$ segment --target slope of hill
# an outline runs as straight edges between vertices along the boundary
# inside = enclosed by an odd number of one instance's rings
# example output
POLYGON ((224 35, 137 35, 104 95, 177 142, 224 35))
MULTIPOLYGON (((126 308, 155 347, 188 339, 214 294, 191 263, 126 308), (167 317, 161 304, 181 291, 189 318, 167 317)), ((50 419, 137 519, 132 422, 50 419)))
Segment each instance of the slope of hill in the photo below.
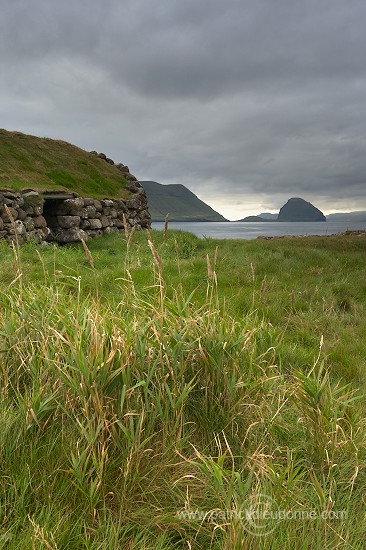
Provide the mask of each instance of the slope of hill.
POLYGON ((19 132, 10 132, 0 128, 0 187, 16 191, 20 191, 26 188, 31 188, 37 191, 72 191, 84 196, 89 196, 95 198, 125 198, 129 196, 126 186, 127 182, 122 173, 114 166, 102 159, 66 142, 23 134, 19 132))
POLYGON ((265 220, 270 221, 276 221, 278 217, 278 214, 268 213, 260 213, 258 216, 265 220))
POLYGON ((252 215, 236 221, 243 222, 264 222, 271 221, 273 220, 269 220, 258 215, 252 215))
POLYGON ((170 221, 227 221, 223 216, 214 210, 183 185, 177 184, 163 185, 157 182, 151 181, 140 181, 147 194, 149 206, 149 210, 153 221, 163 221, 168 213, 170 221))
POLYGON ((278 221, 293 222, 303 222, 312 221, 310 222, 326 221, 324 214, 318 209, 310 203, 301 198, 290 198, 286 204, 280 209, 278 217, 278 221))
POLYGON ((344 213, 341 212, 327 215, 327 221, 341 222, 360 223, 365 223, 366 221, 366 211, 356 211, 352 212, 344 213))

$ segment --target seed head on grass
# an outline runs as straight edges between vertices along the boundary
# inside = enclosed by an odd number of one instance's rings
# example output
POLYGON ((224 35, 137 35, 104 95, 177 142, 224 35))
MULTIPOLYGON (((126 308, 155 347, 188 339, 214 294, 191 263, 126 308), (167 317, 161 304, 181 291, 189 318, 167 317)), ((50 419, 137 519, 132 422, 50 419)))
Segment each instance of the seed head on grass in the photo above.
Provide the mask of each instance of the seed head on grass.
POLYGON ((129 234, 128 228, 128 224, 124 213, 123 214, 123 223, 126 239, 127 240, 128 240, 129 234))
POLYGON ((126 251, 124 263, 124 269, 125 275, 129 274, 129 253, 132 240, 132 239, 136 229, 134 225, 130 233, 128 228, 129 226, 127 220, 124 213, 123 214, 123 222, 126 241, 126 251))
POLYGON ((208 254, 206 255, 207 263, 207 269, 208 277, 209 279, 213 279, 213 273, 214 273, 212 269, 210 259, 208 254))
POLYGON ((168 225, 168 219, 169 215, 168 213, 165 217, 165 221, 164 228, 163 239, 165 243, 167 239, 168 225))
POLYGON ((14 254, 15 260, 17 267, 17 275, 12 284, 19 280, 20 282, 20 296, 22 292, 22 276, 23 276, 21 263, 20 258, 20 252, 18 234, 16 230, 15 220, 10 210, 6 204, 4 204, 5 211, 10 221, 15 237, 15 244, 13 239, 11 242, 11 244, 14 254))
MULTIPOLYGON (((152 241, 148 238, 148 243, 155 262, 158 268, 158 280, 157 285, 159 289, 160 297, 160 302, 161 312, 163 313, 165 309, 165 283, 163 278, 162 267, 162 261, 152 241)), ((163 315, 160 315, 161 328, 163 321, 163 315)))
POLYGON ((137 227, 133 226, 128 238, 127 243, 127 249, 129 250, 136 228, 137 227))
POLYGON ((153 243, 149 238, 148 240, 148 244, 152 253, 154 259, 157 266, 158 266, 159 272, 161 275, 162 269, 162 261, 153 243))
POLYGON ((215 267, 217 256, 217 248, 216 248, 214 260, 214 268, 212 268, 210 259, 208 254, 206 255, 207 265, 207 270, 208 280, 206 293, 207 301, 207 305, 212 306, 214 298, 216 301, 216 305, 218 306, 217 283, 217 277, 215 267))
POLYGON ((81 239, 82 244, 89 262, 92 269, 95 270, 95 267, 92 255, 84 239, 81 239))
POLYGON ((260 291, 260 297, 262 298, 265 292, 266 287, 266 283, 267 275, 265 274, 262 281, 260 291))

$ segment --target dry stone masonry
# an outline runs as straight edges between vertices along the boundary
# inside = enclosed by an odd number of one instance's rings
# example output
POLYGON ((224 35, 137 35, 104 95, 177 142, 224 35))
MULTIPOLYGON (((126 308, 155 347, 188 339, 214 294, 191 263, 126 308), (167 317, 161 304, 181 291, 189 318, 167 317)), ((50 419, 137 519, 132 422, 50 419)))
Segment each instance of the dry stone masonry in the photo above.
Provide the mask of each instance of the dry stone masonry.
POLYGON ((31 190, 20 193, 13 193, 9 191, 0 191, 0 238, 9 241, 17 239, 21 242, 40 242, 47 239, 50 235, 50 231, 47 227, 47 223, 43 215, 43 198, 40 194, 31 190))
MULTIPOLYGON (((30 242, 55 241, 61 243, 68 243, 92 238, 124 230, 124 219, 129 226, 137 229, 150 228, 151 222, 145 191, 135 177, 129 171, 128 167, 121 164, 116 166, 123 174, 128 183, 127 188, 130 193, 130 198, 125 200, 107 199, 98 200, 93 198, 79 197, 74 193, 50 192, 40 193, 29 189, 19 193, 0 190, 0 239, 4 239, 10 242, 16 239, 21 243, 30 242)), ((100 152, 99 157, 113 165, 115 163, 100 152)))

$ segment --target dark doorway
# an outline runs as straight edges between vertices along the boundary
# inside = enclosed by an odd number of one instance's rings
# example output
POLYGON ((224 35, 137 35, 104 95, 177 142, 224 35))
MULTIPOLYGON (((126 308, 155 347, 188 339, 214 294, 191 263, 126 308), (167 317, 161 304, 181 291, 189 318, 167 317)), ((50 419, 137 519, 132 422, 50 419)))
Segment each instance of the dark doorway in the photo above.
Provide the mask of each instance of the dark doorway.
POLYGON ((57 221, 57 215, 65 215, 64 203, 65 199, 74 198, 74 194, 61 193, 57 194, 48 193, 43 194, 44 199, 43 210, 43 215, 47 222, 47 226, 51 229, 59 225, 57 221))

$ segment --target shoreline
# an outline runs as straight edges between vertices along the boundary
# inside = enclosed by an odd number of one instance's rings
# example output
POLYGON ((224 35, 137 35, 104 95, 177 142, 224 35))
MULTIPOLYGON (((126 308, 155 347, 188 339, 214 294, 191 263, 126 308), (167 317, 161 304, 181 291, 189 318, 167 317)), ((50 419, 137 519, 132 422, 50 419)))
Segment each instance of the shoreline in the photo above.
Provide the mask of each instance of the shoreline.
POLYGON ((322 235, 318 234, 308 235, 310 234, 302 235, 277 235, 267 236, 265 235, 261 236, 257 236, 256 239, 263 240, 283 239, 288 238, 306 238, 319 237, 323 238, 334 237, 344 237, 353 236, 366 237, 366 230, 361 229, 359 230, 345 230, 347 231, 332 234, 328 234, 322 235))

